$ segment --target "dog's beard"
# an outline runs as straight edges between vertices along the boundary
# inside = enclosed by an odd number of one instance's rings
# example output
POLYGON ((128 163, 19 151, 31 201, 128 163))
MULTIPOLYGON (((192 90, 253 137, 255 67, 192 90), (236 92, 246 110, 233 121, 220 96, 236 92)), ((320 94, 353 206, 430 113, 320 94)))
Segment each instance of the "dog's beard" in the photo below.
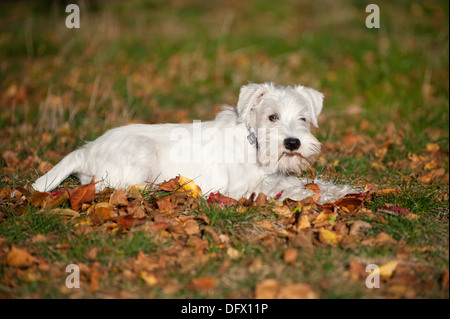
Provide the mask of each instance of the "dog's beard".
POLYGON ((316 157, 320 154, 321 144, 314 136, 308 134, 302 137, 300 150, 290 151, 285 148, 283 144, 284 138, 275 139, 277 138, 269 135, 259 139, 258 159, 265 173, 272 174, 278 171, 285 174, 295 175, 299 175, 310 167, 314 162, 316 157))

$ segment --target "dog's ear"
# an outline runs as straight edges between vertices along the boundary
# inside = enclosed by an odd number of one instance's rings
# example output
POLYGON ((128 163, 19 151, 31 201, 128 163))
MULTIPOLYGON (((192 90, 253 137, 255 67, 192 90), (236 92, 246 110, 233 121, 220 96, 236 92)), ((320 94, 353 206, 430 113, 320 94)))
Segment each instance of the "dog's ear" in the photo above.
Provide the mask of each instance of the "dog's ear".
POLYGON ((318 117, 322 110, 323 106, 324 95, 316 90, 307 87, 301 86, 296 86, 295 89, 296 91, 306 98, 309 103, 309 105, 307 105, 311 108, 312 116, 312 124, 316 127, 318 128, 318 123, 317 121, 318 117))
POLYGON ((251 109, 255 107, 260 104, 263 96, 267 91, 267 85, 257 84, 251 83, 241 87, 238 101, 236 106, 237 110, 238 118, 237 117, 238 122, 242 122, 247 119, 251 109))

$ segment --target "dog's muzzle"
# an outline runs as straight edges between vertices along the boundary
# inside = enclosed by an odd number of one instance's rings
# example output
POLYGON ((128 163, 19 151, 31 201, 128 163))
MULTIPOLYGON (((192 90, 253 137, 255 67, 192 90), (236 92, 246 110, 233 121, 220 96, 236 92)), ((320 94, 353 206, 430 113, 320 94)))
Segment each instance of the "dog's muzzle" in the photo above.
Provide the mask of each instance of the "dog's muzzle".
POLYGON ((297 138, 286 138, 284 141, 284 145, 286 149, 290 151, 294 151, 300 148, 301 144, 300 140, 297 138))

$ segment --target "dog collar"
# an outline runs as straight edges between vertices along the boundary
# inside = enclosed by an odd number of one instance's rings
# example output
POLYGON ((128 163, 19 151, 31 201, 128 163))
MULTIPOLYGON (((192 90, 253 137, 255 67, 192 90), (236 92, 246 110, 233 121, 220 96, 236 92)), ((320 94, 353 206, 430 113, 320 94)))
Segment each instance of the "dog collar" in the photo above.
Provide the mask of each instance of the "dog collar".
POLYGON ((249 135, 248 133, 247 138, 248 142, 252 145, 256 145, 255 146, 257 150, 259 147, 256 135, 253 131, 252 133, 252 131, 248 125, 247 124, 247 128, 249 135))

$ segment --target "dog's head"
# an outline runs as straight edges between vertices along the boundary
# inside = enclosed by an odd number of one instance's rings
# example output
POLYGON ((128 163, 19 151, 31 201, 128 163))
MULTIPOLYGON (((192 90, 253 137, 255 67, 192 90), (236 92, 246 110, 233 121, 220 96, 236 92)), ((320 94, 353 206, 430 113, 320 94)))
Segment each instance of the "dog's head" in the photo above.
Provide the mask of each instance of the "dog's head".
POLYGON ((250 135, 254 134, 258 151, 258 159, 261 165, 270 172, 279 171, 286 173, 299 173, 307 168, 314 157, 320 153, 320 142, 310 133, 310 125, 318 126, 318 118, 323 106, 323 95, 316 90, 302 86, 289 87, 281 86, 275 86, 272 82, 263 84, 250 84, 242 87, 237 105, 238 122, 245 123, 250 135))

